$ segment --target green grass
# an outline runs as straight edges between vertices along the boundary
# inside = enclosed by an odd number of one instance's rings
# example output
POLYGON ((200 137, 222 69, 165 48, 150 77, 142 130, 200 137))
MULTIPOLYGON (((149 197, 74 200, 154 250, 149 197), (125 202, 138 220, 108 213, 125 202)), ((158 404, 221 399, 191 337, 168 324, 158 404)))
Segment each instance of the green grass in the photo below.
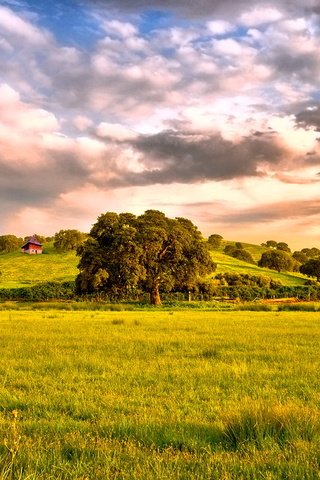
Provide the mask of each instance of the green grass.
MULTIPOLYGON (((244 249, 248 251, 256 262, 260 259, 262 254, 266 251, 268 251, 268 248, 260 245, 252 244, 241 242, 244 249)), ((234 245, 237 242, 224 240, 219 248, 220 251, 222 252, 226 245, 234 245)))
POLYGON ((0 479, 152 480, 201 479, 224 480, 311 480, 320 478, 319 346, 320 326, 318 313, 292 312, 102 312, 20 311, 1 311, 0 330, 0 479))
POLYGON ((60 282, 73 280, 78 272, 77 265, 79 260, 76 256, 75 252, 57 253, 51 244, 44 244, 44 254, 40 255, 31 255, 23 254, 19 252, 15 252, 7 254, 0 254, 0 272, 2 272, 0 279, 0 288, 10 288, 23 287, 49 281, 55 281, 60 282))

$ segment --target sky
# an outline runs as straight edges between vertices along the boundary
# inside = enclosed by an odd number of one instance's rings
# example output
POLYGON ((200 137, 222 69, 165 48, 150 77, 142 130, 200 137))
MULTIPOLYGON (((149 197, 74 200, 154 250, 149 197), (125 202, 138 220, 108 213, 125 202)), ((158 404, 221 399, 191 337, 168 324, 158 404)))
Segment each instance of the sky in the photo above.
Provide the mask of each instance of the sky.
POLYGON ((0 234, 30 235, 34 233, 52 235, 61 229, 75 228, 87 233, 100 214, 107 211, 141 213, 148 209, 161 210, 170 217, 180 216, 191 219, 205 236, 217 233, 230 240, 258 243, 271 239, 287 242, 293 249, 320 245, 320 0, 151 0, 59 0, 52 2, 33 0, 0 0, 0 234))

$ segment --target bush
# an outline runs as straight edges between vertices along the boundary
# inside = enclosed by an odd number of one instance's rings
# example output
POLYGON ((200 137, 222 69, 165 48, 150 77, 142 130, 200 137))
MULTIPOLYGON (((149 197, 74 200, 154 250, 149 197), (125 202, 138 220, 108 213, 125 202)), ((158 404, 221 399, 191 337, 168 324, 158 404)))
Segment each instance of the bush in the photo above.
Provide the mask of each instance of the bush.
POLYGON ((272 311, 273 309, 271 305, 260 303, 245 303, 247 304, 239 305, 237 309, 241 311, 272 311))
POLYGON ((249 252, 242 247, 242 248, 238 248, 233 251, 232 253, 232 257, 244 261, 248 263, 255 264, 255 262, 253 258, 249 252))
POLYGON ((278 288, 282 286, 281 282, 265 276, 244 274, 233 273, 229 273, 225 273, 216 275, 215 279, 218 280, 221 285, 225 285, 232 286, 236 285, 242 286, 244 285, 271 288, 278 288))
POLYGON ((283 304, 278 306, 278 311, 299 311, 314 312, 318 312, 320 309, 320 305, 317 305, 313 303, 295 303, 293 304, 283 304))
POLYGON ((36 285, 31 287, 25 287, 9 289, 0 289, 0 301, 14 300, 18 300, 26 302, 31 301, 43 301, 55 299, 58 300, 69 300, 75 298, 75 282, 65 282, 61 283, 55 282, 49 282, 41 284, 36 285))
POLYGON ((209 245, 213 248, 217 248, 221 245, 223 238, 221 235, 217 234, 213 234, 208 237, 208 241, 209 245))

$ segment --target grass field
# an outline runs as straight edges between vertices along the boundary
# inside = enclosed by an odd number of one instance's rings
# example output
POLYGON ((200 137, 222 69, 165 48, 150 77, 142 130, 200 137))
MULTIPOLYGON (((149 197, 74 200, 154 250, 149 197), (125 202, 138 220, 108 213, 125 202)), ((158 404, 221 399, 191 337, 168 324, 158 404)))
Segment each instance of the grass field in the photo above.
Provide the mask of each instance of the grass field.
POLYGON ((14 288, 23 287, 49 281, 55 281, 60 282, 74 280, 78 272, 77 265, 79 260, 74 251, 63 253, 57 253, 51 244, 46 244, 44 249, 45 253, 41 255, 29 255, 20 253, 20 251, 6 254, 0 254, 0 270, 1 274, 0 281, 0 288, 14 288))
POLYGON ((156 480, 196 479, 239 480, 278 479, 303 480, 320 479, 320 419, 319 348, 320 326, 319 313, 283 312, 96 312, 20 311, 1 311, 0 328, 0 373, 0 479, 156 480))

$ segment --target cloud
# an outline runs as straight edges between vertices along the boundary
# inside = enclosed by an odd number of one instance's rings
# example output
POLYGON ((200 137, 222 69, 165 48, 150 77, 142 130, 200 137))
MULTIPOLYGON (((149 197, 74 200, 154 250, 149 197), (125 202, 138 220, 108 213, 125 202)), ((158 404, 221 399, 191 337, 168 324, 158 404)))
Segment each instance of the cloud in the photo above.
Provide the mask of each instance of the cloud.
MULTIPOLYGON (((61 126, 55 116, 51 113, 22 101, 18 93, 6 84, 1 84, 0 89, 0 195, 3 204, 7 205, 7 210, 3 209, 3 214, 7 214, 8 204, 13 208, 20 204, 32 206, 41 203, 45 205, 63 192, 82 184, 91 174, 90 160, 99 159, 101 154, 99 150, 94 150, 93 139, 88 149, 83 140, 69 138, 60 131, 61 126)), ((101 150, 106 148, 101 142, 101 150)))
POLYGON ((308 107, 304 110, 296 114, 296 120, 298 125, 307 128, 313 128, 317 131, 320 132, 320 108, 318 104, 312 104, 314 105, 308 107))
MULTIPOLYGON (((316 177, 318 176, 314 176, 311 178, 305 178, 300 176, 294 175, 290 175, 283 173, 278 173, 274 175, 274 179, 275 178, 284 183, 292 184, 297 185, 308 185, 318 183, 320 182, 320 178, 316 177)), ((320 165, 320 160, 318 157, 318 162, 320 165)))
MULTIPOLYGON (((54 217, 53 207, 59 208, 59 219, 63 219, 64 207, 67 219, 95 213, 93 204, 88 212, 86 205, 90 196, 107 203, 112 191, 115 207, 138 206, 143 211, 144 205, 156 207, 174 186, 168 210, 174 216, 176 207, 183 216, 183 205, 179 207, 175 198, 181 196, 186 205, 191 187, 201 192, 201 202, 193 207, 192 218, 205 217, 206 204, 243 220, 234 224, 245 225, 245 214, 255 222, 268 217, 263 208, 275 185, 279 198, 296 198, 307 189, 317 196, 320 145, 317 141, 320 124, 317 80, 320 74, 319 43, 319 20, 315 14, 318 0, 238 0, 200 0, 196 2, 179 2, 172 0, 99 0, 72 0, 65 5, 75 9, 74 24, 66 36, 61 29, 66 18, 58 1, 48 13, 39 7, 36 14, 32 3, 12 0, 0 8, 0 24, 2 35, 0 42, 0 69, 4 84, 0 86, 0 193, 3 207, 2 216, 10 216, 15 208, 43 219, 54 217), (89 28, 93 33, 85 42, 80 32, 89 28), (133 202, 134 195, 138 195, 139 206, 133 202), (228 208, 226 197, 235 204, 228 208), (253 202, 262 207, 254 210, 253 202), (259 192, 252 184, 259 184, 259 192)), ((281 201, 279 211, 291 218, 289 210, 281 201)), ((311 211, 311 203, 305 203, 307 213, 311 211)))
MULTIPOLYGON (((201 18, 211 16, 218 18, 238 19, 240 14, 244 12, 252 12, 252 21, 261 21, 261 15, 263 11, 267 13, 265 17, 268 21, 273 21, 278 18, 278 11, 290 12, 291 15, 300 15, 307 12, 312 13, 319 13, 319 7, 318 0, 287 0, 237 0, 237 3, 233 0, 199 0, 196 2, 178 2, 174 0, 143 0, 137 0, 133 2, 130 0, 90 0, 90 6, 94 5, 97 7, 120 12, 140 12, 144 10, 167 11, 171 11, 180 16, 192 18, 201 18)), ((83 5, 88 6, 89 2, 85 0, 78 0, 83 5)))
POLYGON ((11 41, 14 39, 16 44, 23 42, 37 46, 42 47, 42 48, 46 46, 51 38, 51 36, 47 31, 41 30, 19 16, 13 13, 12 10, 6 7, 0 6, 0 23, 1 33, 3 37, 9 36, 11 41))
POLYGON ((312 217, 319 217, 320 207, 320 199, 312 199, 310 200, 286 201, 274 203, 263 204, 240 211, 229 212, 228 217, 228 222, 235 225, 237 224, 266 223, 278 220, 287 219, 302 219, 312 221, 312 217))
POLYGON ((275 22, 281 19, 283 15, 278 9, 261 5, 262 6, 256 6, 250 10, 245 11, 240 17, 240 22, 247 26, 257 26, 262 24, 271 23, 275 22))
POLYGON ((140 161, 144 167, 144 171, 134 174, 124 171, 122 177, 115 181, 121 184, 144 185, 159 183, 189 183, 213 180, 221 181, 239 177, 263 175, 260 168, 269 165, 277 166, 283 158, 285 151, 276 141, 254 136, 243 138, 238 144, 225 140, 218 134, 210 136, 202 136, 186 132, 164 131, 154 135, 143 135, 131 143, 132 147, 142 155, 140 161))
POLYGON ((101 122, 96 128, 95 132, 98 137, 104 138, 116 141, 128 141, 136 138, 137 134, 132 130, 120 124, 101 122))

